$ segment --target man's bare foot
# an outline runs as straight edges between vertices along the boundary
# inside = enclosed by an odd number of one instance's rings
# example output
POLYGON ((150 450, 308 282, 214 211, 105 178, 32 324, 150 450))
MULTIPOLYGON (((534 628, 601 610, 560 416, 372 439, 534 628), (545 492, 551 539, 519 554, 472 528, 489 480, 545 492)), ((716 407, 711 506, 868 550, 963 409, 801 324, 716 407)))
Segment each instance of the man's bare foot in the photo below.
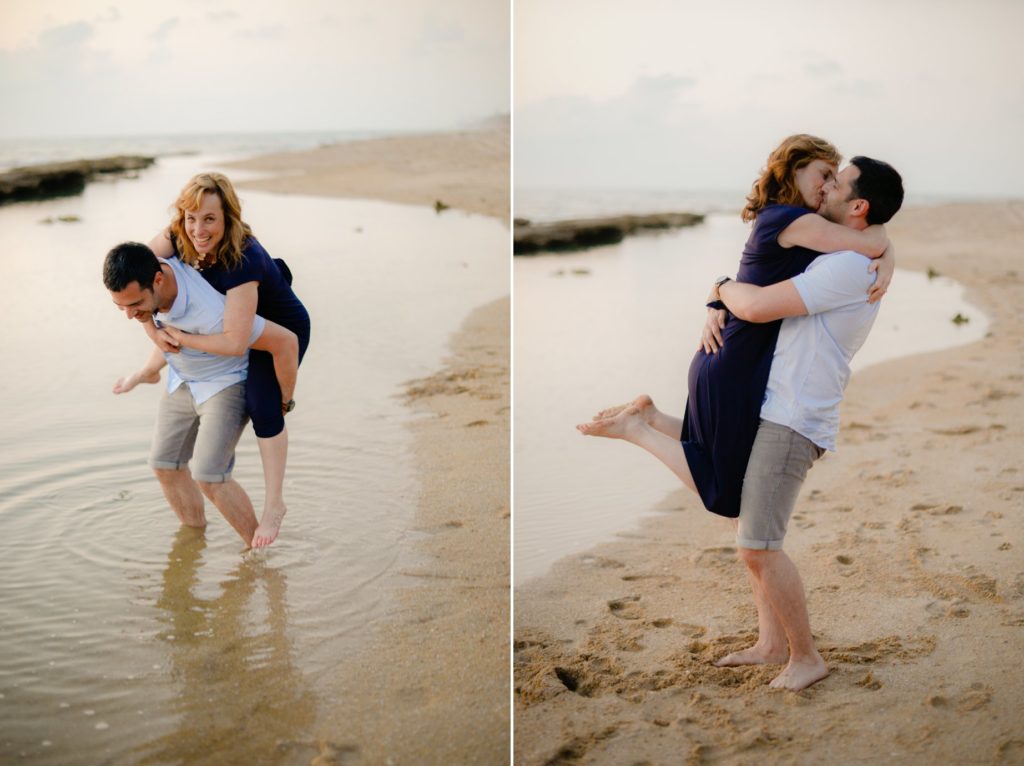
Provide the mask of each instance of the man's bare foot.
POLYGON ((646 425, 639 409, 631 405, 612 417, 577 425, 576 427, 583 435, 598 436, 612 438, 627 439, 629 431, 638 427, 642 427, 646 425))
POLYGON ((277 537, 284 517, 287 511, 286 505, 282 502, 273 506, 266 507, 252 539, 251 548, 258 549, 269 546, 277 537))
POLYGON ((635 407, 649 424, 654 415, 657 411, 650 396, 645 394, 639 396, 630 403, 615 406, 602 410, 591 419, 595 421, 613 418, 629 407, 635 407))
POLYGON ((159 372, 146 373, 142 372, 137 372, 128 376, 120 378, 115 382, 112 390, 114 394, 121 394, 129 392, 136 387, 139 383, 154 384, 159 383, 160 379, 159 372))
POLYGON ((775 651, 756 645, 740 651, 731 653, 717 660, 714 664, 719 667, 730 667, 761 664, 785 664, 789 658, 788 650, 775 651))
POLYGON ((829 670, 823 659, 818 655, 816 661, 796 662, 791 659, 789 663, 780 675, 769 683, 771 688, 799 691, 828 676, 829 670))

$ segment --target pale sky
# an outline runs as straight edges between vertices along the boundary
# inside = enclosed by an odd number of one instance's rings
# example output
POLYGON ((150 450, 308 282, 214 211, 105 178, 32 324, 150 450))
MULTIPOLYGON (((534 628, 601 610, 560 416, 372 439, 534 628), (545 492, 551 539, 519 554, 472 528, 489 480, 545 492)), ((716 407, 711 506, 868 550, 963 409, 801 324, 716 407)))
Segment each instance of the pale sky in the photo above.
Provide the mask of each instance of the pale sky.
POLYGON ((181 0, 173 3, 150 0, 0 0, 0 137, 261 131, 442 129, 464 126, 510 110, 510 0, 181 0))
POLYGON ((514 0, 514 165, 516 187, 695 189, 747 189, 773 147, 786 135, 805 131, 833 141, 846 158, 861 153, 891 162, 904 176, 908 193, 1024 197, 1024 2, 1009 0, 861 0, 855 3, 723 0, 615 0, 514 0))

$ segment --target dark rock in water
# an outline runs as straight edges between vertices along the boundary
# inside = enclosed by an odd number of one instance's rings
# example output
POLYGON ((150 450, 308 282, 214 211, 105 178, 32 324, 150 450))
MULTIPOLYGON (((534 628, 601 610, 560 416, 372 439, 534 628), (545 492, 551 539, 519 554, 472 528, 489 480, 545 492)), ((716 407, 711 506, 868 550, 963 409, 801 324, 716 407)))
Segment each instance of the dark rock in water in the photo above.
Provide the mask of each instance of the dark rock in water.
POLYGON ((535 224, 523 219, 516 219, 514 223, 514 255, 526 255, 544 252, 557 252, 576 251, 620 242, 624 237, 641 231, 662 230, 694 225, 705 220, 703 215, 688 213, 663 213, 647 215, 630 215, 591 219, 579 219, 535 224))
POLYGON ((156 161, 153 157, 133 156, 118 156, 94 159, 89 159, 22 167, 0 172, 0 204, 28 200, 34 200, 79 194, 83 191, 87 182, 100 175, 123 174, 151 166, 156 161))

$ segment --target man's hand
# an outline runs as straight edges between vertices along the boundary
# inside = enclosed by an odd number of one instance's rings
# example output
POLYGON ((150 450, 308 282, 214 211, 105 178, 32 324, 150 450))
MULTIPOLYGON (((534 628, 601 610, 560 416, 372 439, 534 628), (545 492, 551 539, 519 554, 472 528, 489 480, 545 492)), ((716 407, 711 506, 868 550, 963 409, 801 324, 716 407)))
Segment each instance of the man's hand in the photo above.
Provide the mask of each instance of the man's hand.
POLYGON ((892 280, 895 267, 895 252, 894 247, 890 241, 882 256, 872 260, 868 267, 869 273, 877 271, 877 278, 868 291, 868 303, 874 303, 880 301, 885 294, 892 280))
MULTIPOLYGON (((723 309, 708 309, 705 325, 703 329, 698 349, 702 349, 707 354, 715 354, 725 344, 722 336, 722 330, 725 326, 728 312, 723 309)), ((716 294, 714 301, 718 299, 716 294)))
POLYGON ((154 384, 160 382, 160 376, 159 372, 152 372, 143 370, 118 379, 111 390, 115 394, 121 394, 129 392, 135 388, 140 383, 154 384))

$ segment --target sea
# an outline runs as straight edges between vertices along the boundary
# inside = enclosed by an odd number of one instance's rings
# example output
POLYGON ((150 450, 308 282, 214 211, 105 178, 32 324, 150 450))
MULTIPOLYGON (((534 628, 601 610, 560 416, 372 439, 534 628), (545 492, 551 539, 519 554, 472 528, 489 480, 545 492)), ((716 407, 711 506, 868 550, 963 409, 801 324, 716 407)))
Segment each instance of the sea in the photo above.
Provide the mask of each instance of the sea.
MULTIPOLYGON (((620 243, 583 252, 515 257, 513 265, 514 523, 514 584, 544 575, 555 561, 629 533, 680 485, 674 475, 646 453, 626 443, 582 436, 574 428, 602 409, 648 393, 663 411, 682 416, 687 398, 687 373, 704 325, 706 295, 715 277, 734 274, 750 229, 738 217, 746 193, 742 190, 516 189, 514 217, 535 221, 596 217, 611 214, 685 211, 705 214, 704 223, 687 228, 628 237, 620 243)), ((952 280, 898 268, 869 339, 853 360, 854 371, 887 359, 975 342, 988 332, 988 319, 982 310, 966 302, 962 286, 952 280), (957 324, 951 320, 959 314, 969 321, 957 324)), ((908 197, 908 206, 944 203, 943 197, 908 197)))
MULTIPOLYGON (((312 737, 322 716, 347 689, 337 668, 395 613, 398 592, 415 584, 404 574, 421 564, 415 543, 428 533, 415 527, 419 487, 409 425, 420 417, 403 399, 407 383, 440 370, 453 335, 473 308, 509 294, 508 228, 499 221, 455 210, 240 190, 245 218, 269 253, 286 261, 312 320, 312 340, 298 379, 295 411, 288 416, 290 446, 285 495, 289 510, 277 542, 263 552, 245 552, 243 543, 209 503, 205 534, 179 526, 146 462, 162 382, 114 396, 114 380, 141 366, 150 349, 141 327, 116 309, 100 279, 104 254, 125 239, 147 242, 168 223, 168 207, 194 173, 218 168, 237 181, 254 176, 221 164, 257 152, 301 149, 370 134, 279 134, 8 142, 0 150, 7 165, 137 152, 157 155, 156 165, 127 177, 91 182, 79 196, 0 206, 0 300, 4 329, 0 336, 0 424, 0 763, 67 764, 308 763, 322 751, 312 737)), ((247 429, 237 451, 235 477, 261 509, 263 483, 255 436, 247 429)))

